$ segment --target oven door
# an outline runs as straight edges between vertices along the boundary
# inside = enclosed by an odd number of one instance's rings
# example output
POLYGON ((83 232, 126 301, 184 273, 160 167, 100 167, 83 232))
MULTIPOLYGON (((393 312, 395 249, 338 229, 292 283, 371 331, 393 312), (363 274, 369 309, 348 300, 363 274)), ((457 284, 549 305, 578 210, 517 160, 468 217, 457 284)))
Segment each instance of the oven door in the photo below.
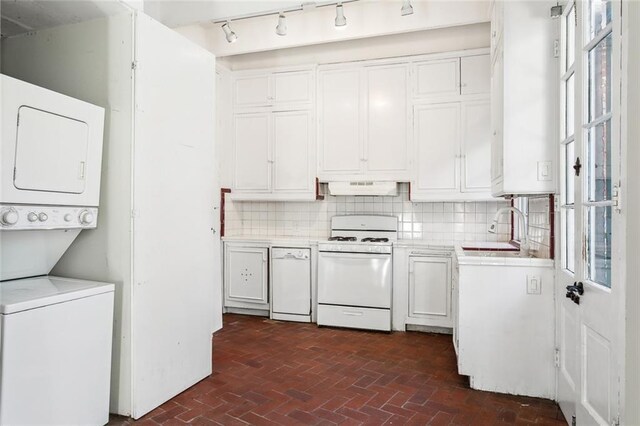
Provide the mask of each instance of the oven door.
POLYGON ((390 254, 351 253, 339 252, 319 252, 318 269, 318 303, 325 304, 366 307, 385 308, 390 309, 391 303, 392 263, 390 254))

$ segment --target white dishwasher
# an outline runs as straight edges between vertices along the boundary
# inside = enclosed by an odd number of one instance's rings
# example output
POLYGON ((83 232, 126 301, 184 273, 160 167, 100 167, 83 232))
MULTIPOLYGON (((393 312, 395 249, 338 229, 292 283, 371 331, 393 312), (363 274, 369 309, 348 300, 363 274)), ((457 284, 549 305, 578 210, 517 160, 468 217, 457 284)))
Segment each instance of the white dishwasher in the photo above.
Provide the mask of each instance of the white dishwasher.
POLYGON ((271 314, 271 319, 304 322, 311 322, 311 272, 310 249, 306 248, 272 248, 271 253, 271 289, 272 293, 271 314))

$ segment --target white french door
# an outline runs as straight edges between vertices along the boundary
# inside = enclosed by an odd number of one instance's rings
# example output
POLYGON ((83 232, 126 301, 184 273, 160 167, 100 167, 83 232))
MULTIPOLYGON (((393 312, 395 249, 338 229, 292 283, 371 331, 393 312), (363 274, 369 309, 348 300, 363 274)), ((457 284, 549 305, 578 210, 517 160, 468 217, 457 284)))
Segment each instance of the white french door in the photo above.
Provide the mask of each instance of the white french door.
POLYGON ((562 102, 560 155, 562 160, 560 258, 558 278, 557 339, 559 351, 558 398, 561 408, 569 424, 617 424, 620 410, 621 379, 623 375, 624 281, 621 265, 624 243, 624 224, 617 205, 617 192, 622 179, 620 175, 620 99, 621 1, 585 0, 566 3, 562 19, 562 37, 561 80, 562 102))

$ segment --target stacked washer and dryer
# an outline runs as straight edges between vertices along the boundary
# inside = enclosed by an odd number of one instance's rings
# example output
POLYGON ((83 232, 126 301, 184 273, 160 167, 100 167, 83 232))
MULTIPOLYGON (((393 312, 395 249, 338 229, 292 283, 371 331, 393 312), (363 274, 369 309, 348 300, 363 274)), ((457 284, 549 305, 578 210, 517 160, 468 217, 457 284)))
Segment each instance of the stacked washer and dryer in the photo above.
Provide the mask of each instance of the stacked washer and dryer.
POLYGON ((114 284, 49 276, 50 271, 82 230, 97 227, 104 119, 103 108, 0 74, 0 87, 2 98, 0 196, 0 425, 39 424, 104 424, 108 422, 114 292, 114 284))

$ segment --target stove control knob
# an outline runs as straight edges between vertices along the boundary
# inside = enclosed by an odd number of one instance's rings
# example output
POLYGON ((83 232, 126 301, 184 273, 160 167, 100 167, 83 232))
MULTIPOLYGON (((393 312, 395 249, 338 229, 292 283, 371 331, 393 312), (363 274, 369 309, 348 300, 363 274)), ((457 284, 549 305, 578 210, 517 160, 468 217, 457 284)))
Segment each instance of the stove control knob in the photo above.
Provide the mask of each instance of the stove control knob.
POLYGON ((27 218, 29 222, 34 222, 38 220, 38 216, 37 214, 33 212, 29 212, 27 218))
POLYGON ((80 214, 79 216, 79 220, 81 224, 85 225, 89 225, 90 224, 94 221, 94 217, 92 213, 91 212, 87 210, 83 210, 80 214))
POLYGON ((0 217, 0 224, 9 226, 14 225, 18 222, 19 216, 17 211, 13 209, 6 209, 1 212, 0 217))
POLYGON ((42 212, 38 214, 38 217, 39 221, 44 222, 48 220, 48 215, 46 213, 42 212))
POLYGON ((67 222, 71 222, 71 221, 73 217, 71 214, 68 213, 64 215, 64 221, 67 222))

